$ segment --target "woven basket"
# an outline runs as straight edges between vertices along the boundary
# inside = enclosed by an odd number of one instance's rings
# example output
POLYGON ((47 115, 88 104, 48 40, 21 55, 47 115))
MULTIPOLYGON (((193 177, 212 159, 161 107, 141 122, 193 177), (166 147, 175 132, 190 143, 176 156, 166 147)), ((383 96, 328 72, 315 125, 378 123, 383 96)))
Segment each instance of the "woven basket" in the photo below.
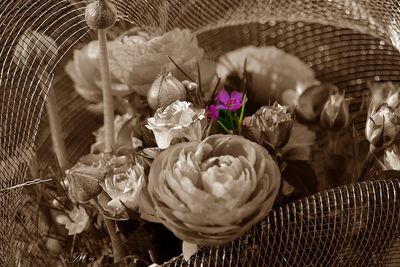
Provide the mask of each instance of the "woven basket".
MULTIPOLYGON (((72 82, 64 72, 63 67, 74 49, 96 37, 85 24, 84 17, 86 1, 64 0, 4 1, 0 3, 0 102, 0 266, 44 266, 46 261, 46 249, 37 237, 37 227, 33 212, 29 207, 30 200, 25 190, 17 186, 29 179, 28 167, 36 163, 41 168, 50 168, 56 173, 58 169, 52 149, 44 106, 47 92, 51 85, 57 95, 69 160, 74 163, 81 155, 87 154, 94 139, 92 134, 101 124, 102 119, 86 111, 88 103, 75 93, 72 82), (60 47, 57 54, 47 54, 41 61, 49 68, 38 68, 28 62, 23 69, 17 67, 12 57, 20 36, 28 29, 42 32, 52 37, 60 47)), ((400 81, 400 4, 395 0, 301 0, 297 1, 275 0, 220 0, 164 1, 114 0, 120 20, 110 34, 111 39, 132 25, 161 27, 164 31, 176 27, 189 28, 197 34, 200 46, 205 49, 207 57, 214 59, 226 52, 245 45, 273 45, 302 59, 316 72, 317 79, 335 84, 353 98, 350 111, 357 111, 369 81, 400 81)), ((361 183, 332 189, 276 209, 267 218, 239 240, 220 247, 204 248, 187 264, 179 257, 164 264, 170 266, 323 266, 400 265, 398 222, 400 215, 399 196, 400 180, 388 180, 361 183)), ((357 117, 355 127, 362 136, 366 117, 365 112, 357 117)), ((327 137, 318 133, 318 146, 324 146, 327 137)), ((319 190, 328 189, 338 184, 322 183, 319 190)), ((318 175, 323 173, 315 165, 318 175)))

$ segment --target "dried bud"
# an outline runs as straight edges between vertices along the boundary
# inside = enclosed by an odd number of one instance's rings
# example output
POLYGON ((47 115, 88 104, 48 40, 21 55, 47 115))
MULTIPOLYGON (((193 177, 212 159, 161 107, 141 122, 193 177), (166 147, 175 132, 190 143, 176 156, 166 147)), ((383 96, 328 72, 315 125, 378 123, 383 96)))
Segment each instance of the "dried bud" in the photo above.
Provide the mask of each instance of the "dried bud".
POLYGON ((97 0, 87 5, 85 15, 85 19, 89 27, 96 30, 106 29, 114 25, 116 21, 116 11, 114 7, 110 4, 109 4, 107 0, 97 0))
POLYGON ((323 128, 334 129, 345 128, 348 124, 350 119, 349 110, 349 99, 345 99, 344 92, 339 92, 339 90, 335 90, 329 97, 322 110, 320 118, 321 125, 323 128))
POLYGON ((78 163, 69 170, 66 171, 67 175, 69 194, 72 200, 83 203, 88 201, 97 196, 102 190, 102 189, 99 183, 104 181, 107 175, 112 175, 114 172, 119 171, 120 166, 126 163, 127 160, 125 156, 120 156, 118 157, 107 154, 89 154, 80 158, 78 163))
POLYGON ((150 107, 156 110, 160 108, 164 108, 174 102, 178 100, 182 101, 186 100, 186 90, 182 83, 178 80, 170 73, 166 74, 161 74, 153 83, 149 89, 147 97, 150 107))
POLYGON ((106 168, 98 168, 90 166, 85 166, 84 164, 78 163, 66 172, 69 183, 69 194, 71 199, 77 202, 82 203, 87 202, 98 195, 102 190, 99 182, 104 180, 107 172, 106 168))

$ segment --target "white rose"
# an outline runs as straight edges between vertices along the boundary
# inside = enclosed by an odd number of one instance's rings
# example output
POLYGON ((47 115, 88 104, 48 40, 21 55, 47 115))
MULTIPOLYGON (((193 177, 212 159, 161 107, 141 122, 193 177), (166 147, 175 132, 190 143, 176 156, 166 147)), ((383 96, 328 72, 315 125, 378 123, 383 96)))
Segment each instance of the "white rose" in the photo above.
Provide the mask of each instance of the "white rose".
POLYGON ((103 186, 103 190, 109 195, 112 200, 108 202, 109 210, 114 214, 122 214, 125 210, 125 206, 130 209, 134 211, 138 209, 139 203, 139 196, 143 187, 145 186, 145 176, 144 167, 140 165, 136 164, 125 172, 116 174, 109 178, 106 178, 103 186))
POLYGON ((178 138, 186 138, 190 141, 197 141, 201 140, 203 132, 203 123, 205 120, 205 109, 195 109, 189 102, 177 100, 165 108, 161 108, 156 111, 154 117, 148 118, 146 127, 153 131, 158 147, 164 149, 169 147, 173 139, 178 138))

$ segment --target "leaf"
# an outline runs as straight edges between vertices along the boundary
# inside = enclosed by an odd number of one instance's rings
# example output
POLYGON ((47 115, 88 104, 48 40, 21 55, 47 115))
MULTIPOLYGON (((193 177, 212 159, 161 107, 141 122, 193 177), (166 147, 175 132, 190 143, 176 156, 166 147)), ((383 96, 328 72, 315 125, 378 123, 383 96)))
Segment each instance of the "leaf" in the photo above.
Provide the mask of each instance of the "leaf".
POLYGON ((285 169, 282 173, 282 175, 287 182, 294 187, 294 191, 289 197, 285 197, 284 201, 292 201, 304 197, 317 193, 319 181, 313 169, 310 164, 304 161, 286 161, 287 165, 285 169))
POLYGON ((326 159, 323 164, 323 168, 325 172, 327 180, 327 183, 331 186, 329 187, 334 187, 342 185, 346 183, 347 171, 347 158, 344 156, 336 154, 328 153, 326 153, 326 159))
POLYGON ((190 243, 185 241, 183 241, 182 248, 183 254, 185 261, 189 261, 192 255, 193 256, 198 250, 198 246, 195 244, 190 243))

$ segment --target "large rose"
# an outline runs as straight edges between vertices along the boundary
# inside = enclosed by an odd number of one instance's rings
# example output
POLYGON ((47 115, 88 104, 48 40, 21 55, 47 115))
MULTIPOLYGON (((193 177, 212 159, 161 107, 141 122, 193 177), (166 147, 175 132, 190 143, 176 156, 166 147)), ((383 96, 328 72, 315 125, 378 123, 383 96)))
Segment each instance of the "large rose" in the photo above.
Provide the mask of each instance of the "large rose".
POLYGON ((143 218, 152 221, 161 222, 178 237, 187 242, 200 245, 215 245, 227 242, 239 237, 253 225, 265 217, 272 207, 280 187, 280 172, 276 163, 265 149, 256 143, 237 135, 213 135, 201 142, 182 143, 172 146, 156 157, 151 167, 148 182, 148 191, 143 195, 140 210, 143 218))
POLYGON ((280 102, 283 91, 290 89, 293 90, 297 87, 307 87, 315 83, 315 75, 313 70, 308 67, 305 63, 295 56, 288 54, 281 50, 273 46, 266 46, 260 47, 250 46, 246 46, 230 52, 220 57, 217 67, 217 73, 223 80, 233 71, 243 73, 245 61, 246 63, 246 71, 251 73, 251 93, 249 97, 250 100, 262 105, 265 105, 273 100, 280 102))
POLYGON ((213 63, 208 61, 200 62, 204 55, 203 49, 198 47, 197 39, 189 30, 176 28, 162 35, 147 39, 139 39, 134 37, 117 40, 110 52, 110 68, 113 75, 141 95, 146 95, 153 81, 159 76, 162 71, 171 72, 180 80, 186 78, 175 66, 171 59, 183 70, 194 78, 197 71, 197 63, 200 63, 203 84, 207 83, 206 79, 210 79, 214 72, 209 70, 213 68, 213 63))
POLYGON ((203 122, 205 122, 205 109, 197 109, 193 107, 191 103, 177 100, 165 108, 161 108, 156 111, 153 118, 152 117, 147 120, 148 124, 145 126, 149 129, 153 131, 158 147, 162 149, 168 148, 173 140, 176 138, 185 138, 191 141, 201 140, 203 133, 203 122))

